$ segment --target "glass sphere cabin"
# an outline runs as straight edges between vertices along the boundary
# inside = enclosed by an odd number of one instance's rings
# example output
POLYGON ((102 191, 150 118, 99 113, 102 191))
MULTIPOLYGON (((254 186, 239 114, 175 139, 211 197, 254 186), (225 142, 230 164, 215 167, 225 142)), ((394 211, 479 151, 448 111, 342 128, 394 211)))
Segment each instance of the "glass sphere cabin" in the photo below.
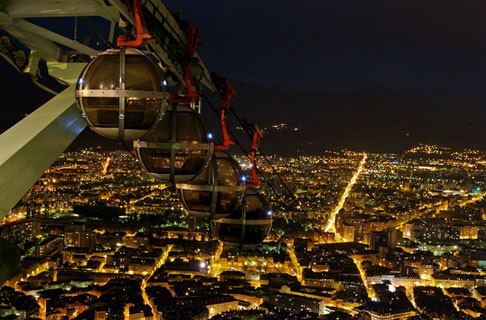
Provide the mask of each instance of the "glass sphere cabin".
POLYGON ((185 105, 169 105, 164 117, 159 122, 156 128, 150 133, 133 143, 135 152, 143 168, 153 176, 160 179, 174 183, 181 183, 190 181, 200 174, 208 162, 211 157, 213 149, 213 145, 208 138, 208 132, 206 124, 204 120, 199 114, 189 107, 185 105))
POLYGON ((137 139, 146 134, 155 127, 165 111, 167 104, 165 89, 166 84, 162 70, 153 59, 136 49, 132 48, 109 49, 96 56, 84 69, 78 79, 76 87, 76 99, 78 106, 91 129, 103 136, 124 141, 137 139))
POLYGON ((271 231, 272 221, 272 210, 266 199, 253 188, 247 188, 241 205, 236 211, 223 218, 212 221, 213 229, 217 237, 226 245, 239 247, 239 249, 244 249, 254 247, 261 243, 271 231))
POLYGON ((177 191, 185 209, 188 213, 197 217, 208 217, 212 219, 219 219, 235 211, 240 205, 246 188, 241 178, 241 169, 237 162, 228 154, 222 151, 215 151, 211 159, 208 164, 201 173, 189 183, 176 184, 177 191))

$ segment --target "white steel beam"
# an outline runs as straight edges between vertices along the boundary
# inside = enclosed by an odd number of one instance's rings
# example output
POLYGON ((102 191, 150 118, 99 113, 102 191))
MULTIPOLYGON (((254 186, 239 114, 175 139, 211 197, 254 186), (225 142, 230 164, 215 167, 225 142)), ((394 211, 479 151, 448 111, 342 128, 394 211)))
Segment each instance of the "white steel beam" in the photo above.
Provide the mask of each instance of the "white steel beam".
POLYGON ((75 104, 75 89, 73 84, 5 132, 0 137, 0 218, 4 217, 22 198, 43 173, 72 142, 86 126, 85 122, 75 104))
POLYGON ((91 48, 77 41, 60 35, 47 29, 41 27, 22 19, 14 19, 14 27, 23 31, 33 34, 38 38, 41 37, 54 42, 65 46, 75 50, 80 53, 92 56, 96 55, 99 51, 91 48))
POLYGON ((62 81, 69 84, 75 84, 77 81, 80 74, 83 69, 88 63, 81 62, 77 63, 78 62, 68 62, 70 63, 62 62, 47 62, 48 71, 49 75, 62 81))
POLYGON ((61 17, 84 16, 100 16, 112 21, 117 21, 119 17, 117 12, 106 5, 103 0, 10 0, 10 1, 7 7, 7 12, 11 17, 18 18, 47 17, 61 17))
POLYGON ((62 50, 52 41, 45 38, 39 36, 31 32, 17 28, 15 24, 16 21, 4 13, 0 12, 0 27, 9 33, 13 37, 19 41, 32 50, 38 51, 41 56, 47 61, 51 60, 58 60, 62 55, 62 50))
POLYGON ((74 40, 67 38, 49 30, 41 27, 22 19, 13 19, 0 12, 0 26, 18 40, 23 43, 32 50, 36 50, 45 61, 58 61, 62 56, 62 50, 58 47, 56 43, 60 44, 73 49, 80 53, 92 56, 96 55, 99 51, 91 48, 74 40))

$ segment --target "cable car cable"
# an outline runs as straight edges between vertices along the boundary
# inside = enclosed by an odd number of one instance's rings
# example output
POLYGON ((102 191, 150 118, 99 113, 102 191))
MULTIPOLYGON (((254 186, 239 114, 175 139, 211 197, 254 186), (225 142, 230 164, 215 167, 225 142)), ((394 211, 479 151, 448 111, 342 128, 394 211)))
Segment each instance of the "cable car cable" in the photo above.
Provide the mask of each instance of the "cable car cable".
MULTIPOLYGON (((275 174, 284 187, 287 192, 295 203, 300 207, 300 210, 311 224, 311 225, 319 234, 321 238, 324 242, 324 244, 328 246, 330 250, 332 250, 326 240, 324 236, 321 232, 319 228, 316 228, 315 224, 308 216, 306 210, 302 209, 302 205, 292 192, 288 186, 277 171, 274 166, 260 148, 260 153, 264 158, 267 163, 271 167, 273 174, 275 174)), ((242 145, 230 129, 228 129, 232 137, 235 142, 246 155, 245 150, 242 145)), ((232 113, 243 128, 244 128, 244 122, 232 108, 229 108, 230 112, 232 113)), ((205 100, 216 115, 218 115, 218 112, 206 95, 202 95, 205 100)), ((272 185, 272 189, 277 197, 280 197, 276 191, 272 185)), ((258 173, 266 180, 264 175, 262 174, 261 170, 258 170, 258 173)), ((303 230, 307 237, 311 240, 305 229, 303 230)), ((250 157, 247 155, 248 159, 250 157)))
POLYGON ((81 17, 83 21, 88 27, 99 39, 102 45, 105 46, 105 50, 107 48, 111 49, 115 47, 110 41, 106 40, 103 36, 93 25, 86 17, 81 17))
MULTIPOLYGON (((270 161, 261 148, 259 148, 260 150, 260 155, 262 155, 267 163, 271 168, 273 172, 278 178, 280 182, 281 182, 285 189, 289 194, 293 201, 298 204, 298 205, 301 209, 301 211, 307 218, 313 227, 317 231, 324 242, 326 244, 328 243, 327 242, 320 230, 319 228, 316 228, 314 223, 308 216, 306 211, 304 210, 302 205, 295 195, 292 192, 288 186, 277 171, 276 170, 274 166, 270 161)), ((235 117, 242 127, 244 128, 244 122, 233 109, 230 109, 230 111, 235 117)), ((235 138, 233 134, 232 134, 234 139, 235 138)), ((242 145, 238 143, 238 145, 240 145, 241 146, 242 145)))
MULTIPOLYGON (((328 245, 326 240, 321 232, 319 228, 316 228, 314 222, 308 217, 307 213, 303 208, 302 204, 292 192, 287 184, 276 170, 274 166, 265 154, 261 148, 258 149, 260 149, 260 153, 271 168, 273 172, 278 178, 292 199, 301 209, 301 211, 306 217, 313 227, 319 234, 322 239, 326 245, 328 245)), ((244 125, 244 122, 232 108, 231 112, 242 126, 244 125)))

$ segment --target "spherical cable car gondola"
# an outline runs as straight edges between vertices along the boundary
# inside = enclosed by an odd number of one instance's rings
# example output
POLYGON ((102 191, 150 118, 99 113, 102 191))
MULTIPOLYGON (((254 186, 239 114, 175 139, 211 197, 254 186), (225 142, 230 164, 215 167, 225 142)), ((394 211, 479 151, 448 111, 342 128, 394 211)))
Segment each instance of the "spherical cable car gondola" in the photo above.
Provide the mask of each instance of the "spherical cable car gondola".
POLYGON ((163 180, 175 183, 182 183, 187 182, 195 178, 204 169, 212 155, 213 145, 209 138, 208 130, 205 122, 201 116, 191 108, 180 103, 179 105, 169 106, 163 119, 160 120, 156 128, 149 134, 134 142, 134 148, 138 158, 143 168, 153 176, 163 180))
POLYGON ((123 47, 119 49, 110 49, 96 56, 85 68, 80 75, 76 87, 76 101, 91 129, 103 136, 121 140, 134 140, 140 138, 154 128, 164 113, 167 106, 167 97, 165 91, 166 82, 161 68, 148 56, 136 49, 123 47))
POLYGON ((266 199, 253 188, 247 188, 241 205, 236 211, 223 218, 217 219, 212 221, 212 228, 217 237, 226 245, 239 247, 240 250, 257 246, 263 242, 263 241, 270 232, 272 223, 272 210, 266 199))
POLYGON ((189 183, 184 183, 176 184, 177 190, 184 207, 188 213, 197 217, 208 217, 212 219, 218 219, 227 215, 235 211, 240 205, 246 188, 240 176, 241 170, 237 162, 228 154, 222 151, 216 151, 209 162, 200 175, 195 178, 189 183))

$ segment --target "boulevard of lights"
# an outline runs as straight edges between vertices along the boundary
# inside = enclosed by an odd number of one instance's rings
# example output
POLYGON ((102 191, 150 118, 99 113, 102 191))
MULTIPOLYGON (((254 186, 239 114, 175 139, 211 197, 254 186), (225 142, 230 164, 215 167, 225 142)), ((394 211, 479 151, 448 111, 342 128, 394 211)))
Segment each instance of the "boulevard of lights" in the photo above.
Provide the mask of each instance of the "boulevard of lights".
MULTIPOLYGON (((259 166, 266 183, 261 187, 274 209, 273 230, 261 247, 241 252, 226 248, 211 236, 209 225, 186 214, 172 187, 145 173, 128 152, 87 149, 62 154, 3 221, 0 236, 21 248, 21 266, 7 278, 1 293, 5 307, 2 316, 9 312, 44 319, 85 319, 88 314, 105 319, 161 319, 180 314, 221 319, 252 312, 266 319, 283 318, 336 319, 340 316, 359 319, 419 319, 420 315, 441 318, 446 311, 460 319, 485 317, 486 313, 486 166, 486 153, 472 150, 459 151, 437 146, 420 145, 402 154, 366 154, 347 150, 323 152, 323 156, 269 157, 271 166, 260 160, 259 166), (27 308, 7 303, 9 295, 31 302, 27 308), (123 293, 115 303, 107 298, 114 292, 123 293), (109 212, 105 218, 90 214, 89 210, 103 214, 109 212), (333 229, 326 227, 334 219, 333 229), (55 288, 56 299, 51 298, 55 288)), ((236 157, 244 168, 248 167, 245 157, 236 157)))

